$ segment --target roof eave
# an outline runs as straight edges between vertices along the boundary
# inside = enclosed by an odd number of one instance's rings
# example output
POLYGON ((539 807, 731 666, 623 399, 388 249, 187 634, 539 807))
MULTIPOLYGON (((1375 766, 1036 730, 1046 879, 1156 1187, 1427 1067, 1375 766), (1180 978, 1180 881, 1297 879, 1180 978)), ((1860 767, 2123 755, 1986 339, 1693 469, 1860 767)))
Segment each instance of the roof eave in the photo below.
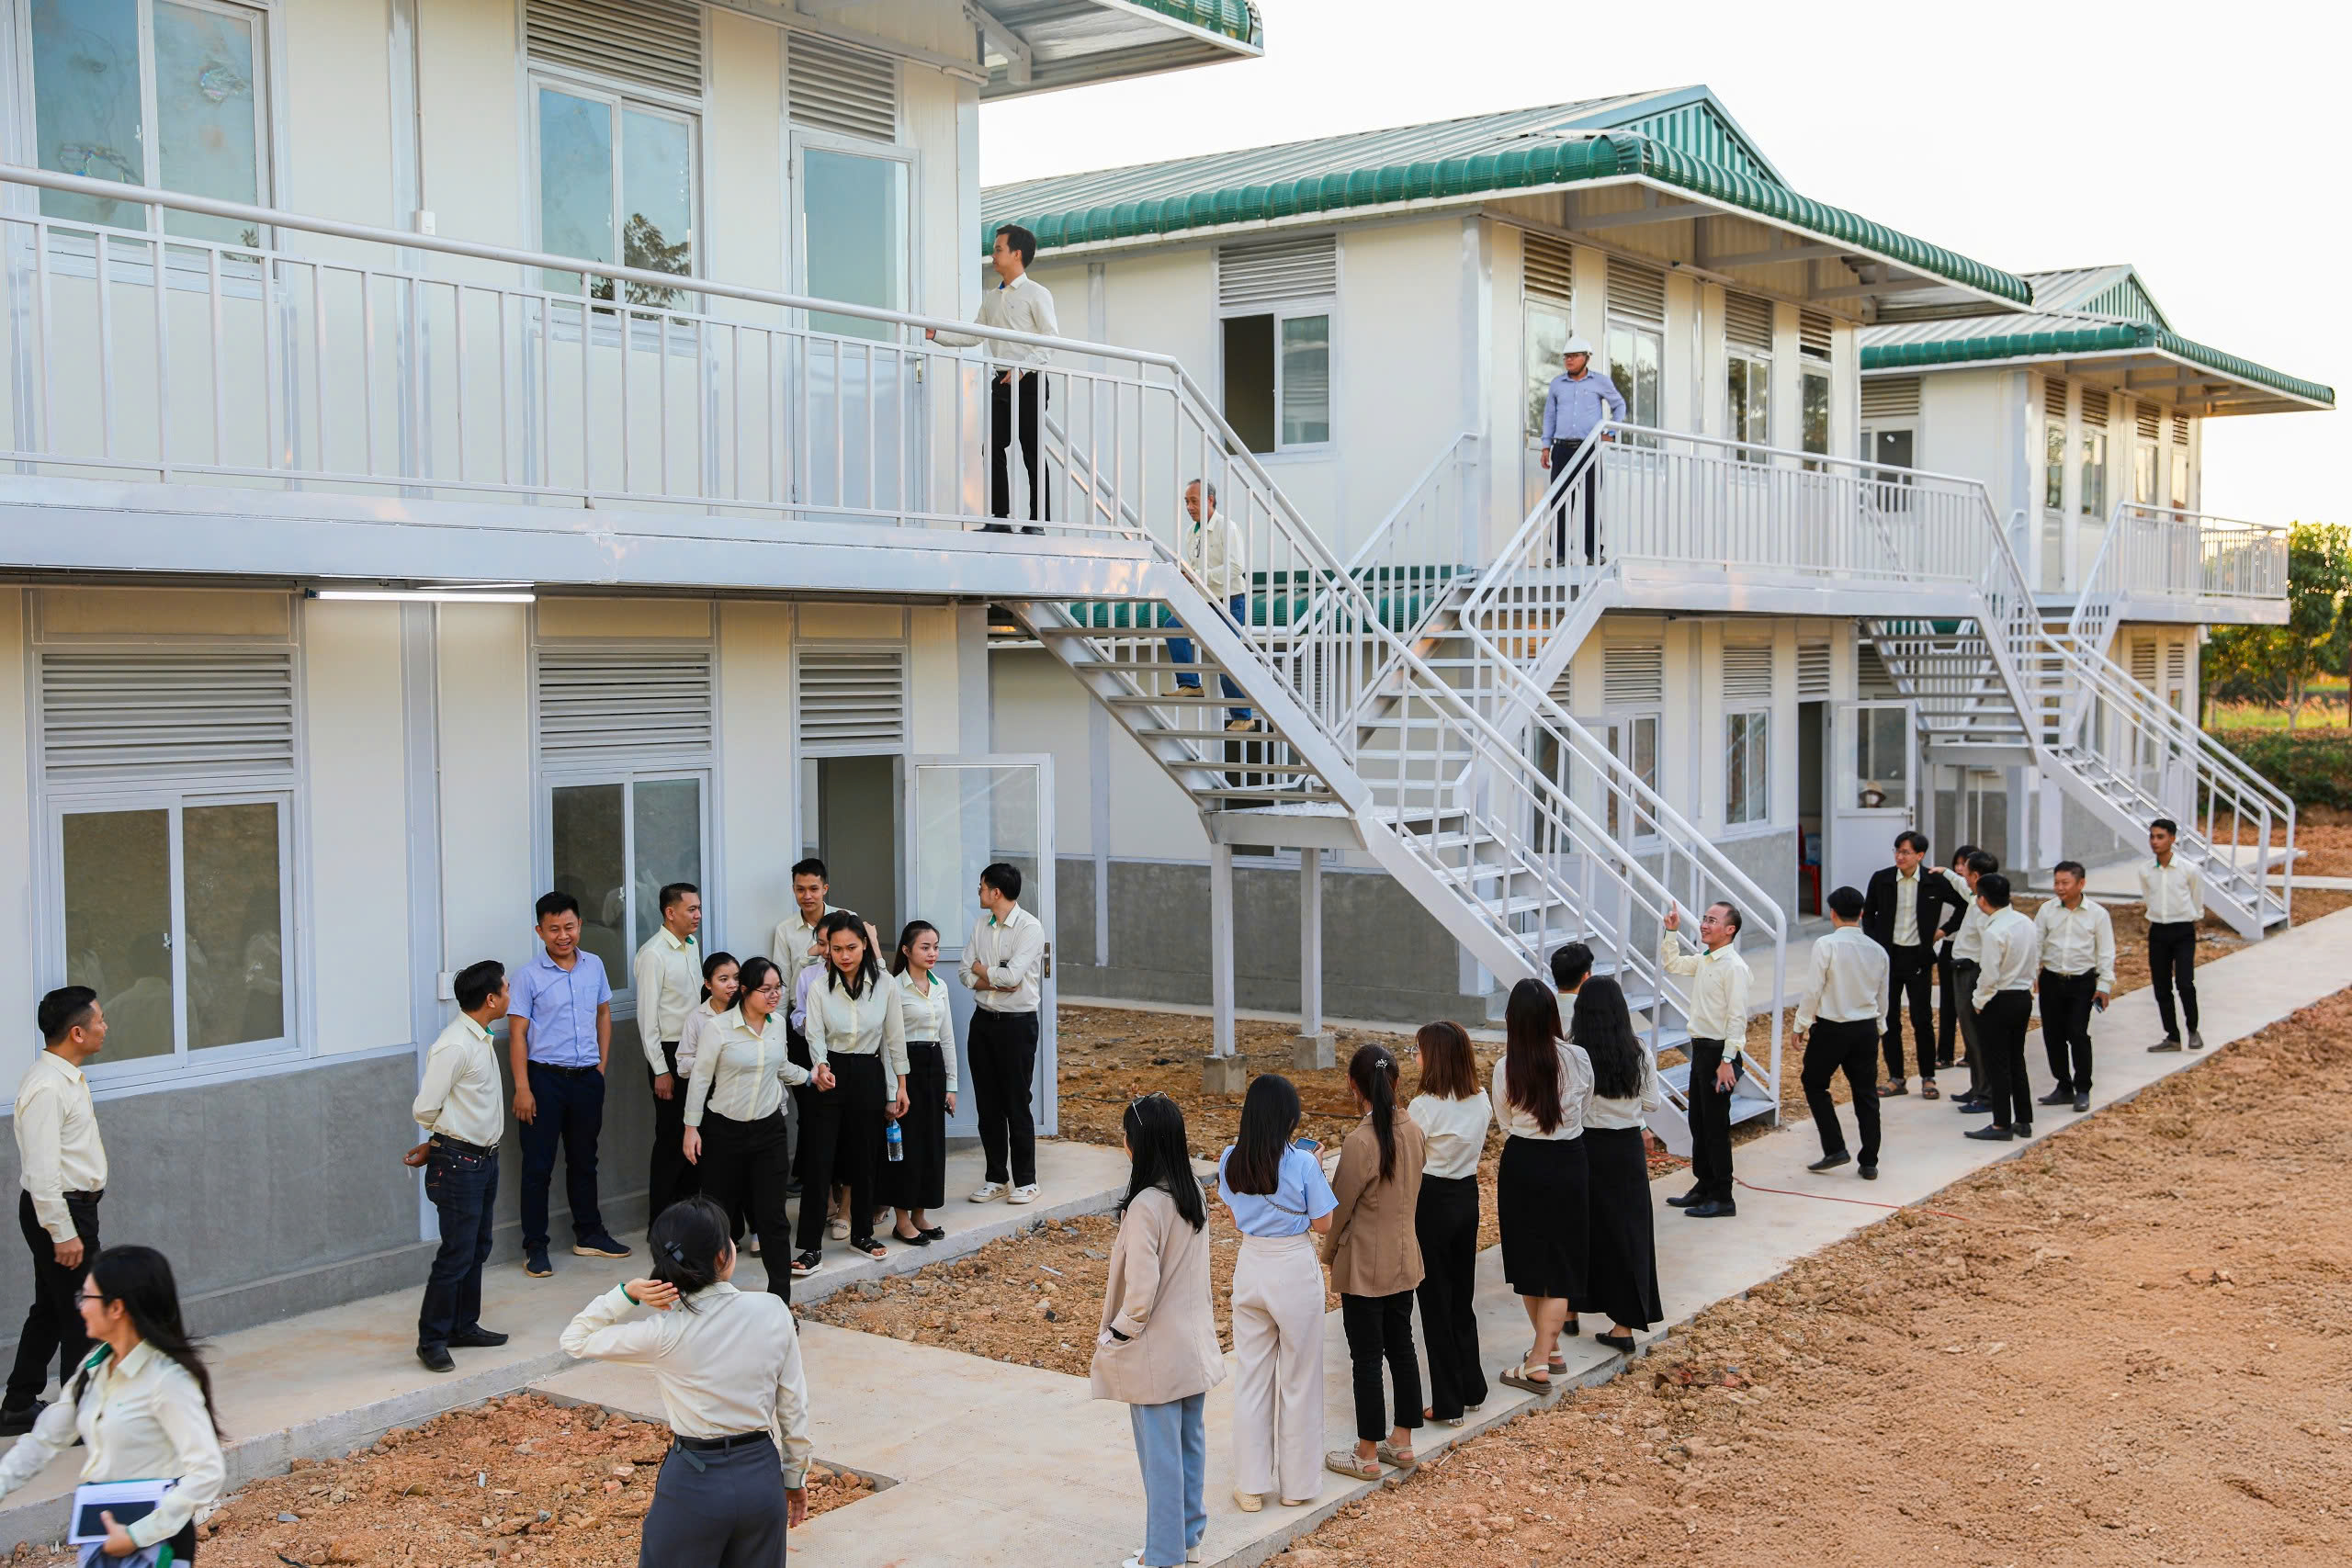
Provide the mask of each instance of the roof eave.
POLYGON ((1132 45, 1030 62, 1023 73, 1009 61, 990 66, 989 80, 980 87, 983 101, 997 101, 1113 81, 1132 79, 1263 56, 1263 35, 1242 39, 1180 18, 1136 0, 1090 0, 1097 9, 1116 11, 1132 17, 1143 40, 1132 45))
MULTIPOLYGON (((2238 390, 2222 397, 2166 398, 2159 400, 2193 409, 2203 418, 2257 413, 2334 411, 2332 389, 2318 389, 2330 394, 2321 398, 2240 375, 2154 344, 2106 348, 2053 348, 2030 352, 1973 354, 1966 351, 1973 339, 1944 342, 1872 346, 1863 350, 1861 374, 1866 378, 1928 374, 1939 371, 2098 365, 2125 369, 2132 364, 2175 367, 2196 373, 2201 382, 2224 384, 2238 390)), ((2135 388, 2128 384, 2117 389, 2134 395, 2173 389, 2135 388)))

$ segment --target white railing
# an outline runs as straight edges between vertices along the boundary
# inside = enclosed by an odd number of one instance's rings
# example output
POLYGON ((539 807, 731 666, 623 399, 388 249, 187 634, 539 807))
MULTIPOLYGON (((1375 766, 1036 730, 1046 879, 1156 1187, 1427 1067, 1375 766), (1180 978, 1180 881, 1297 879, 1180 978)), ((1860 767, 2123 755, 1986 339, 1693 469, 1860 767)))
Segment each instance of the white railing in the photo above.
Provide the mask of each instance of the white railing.
POLYGON ((1476 432, 1464 431, 1451 439, 1347 560, 1345 570, 1368 583, 1391 604, 1391 625, 1405 632, 1417 627, 1467 576, 1475 563, 1484 513, 1484 441, 1476 432))
POLYGON ((2069 637, 2087 651, 2105 654, 2128 601, 2133 600, 2240 600, 2276 604, 2285 601, 2289 583, 2289 532, 2287 528, 2121 502, 2114 509, 2068 625, 2069 637))

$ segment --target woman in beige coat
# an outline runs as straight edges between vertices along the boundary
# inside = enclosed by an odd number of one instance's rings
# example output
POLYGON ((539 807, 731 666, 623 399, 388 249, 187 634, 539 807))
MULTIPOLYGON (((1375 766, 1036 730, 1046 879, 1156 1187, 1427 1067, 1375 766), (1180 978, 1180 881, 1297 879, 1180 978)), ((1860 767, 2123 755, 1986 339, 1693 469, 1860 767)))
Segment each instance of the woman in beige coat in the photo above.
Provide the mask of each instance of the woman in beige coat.
POLYGON ((1108 1269, 1105 1301, 1091 1378, 1093 1396, 1127 1402, 1148 1506, 1145 1544, 1123 1568, 1170 1568, 1193 1560, 1206 1525, 1204 1492, 1205 1465, 1204 1394, 1226 1376, 1213 1314, 1205 1203, 1191 1166, 1182 1109, 1157 1092, 1129 1105, 1122 1129, 1131 1161, 1130 1180, 1108 1269))
POLYGON ((1338 1203, 1324 1247, 1333 1289, 1341 1296, 1342 1322, 1351 1354, 1358 1440, 1353 1450, 1336 1450, 1326 1456, 1326 1467, 1354 1480, 1376 1480, 1383 1462, 1408 1469, 1418 1464, 1410 1436, 1423 1422, 1419 1372, 1410 1327, 1415 1290, 1425 1272, 1415 1222, 1425 1157, 1425 1135, 1396 1106, 1397 1064, 1386 1048, 1369 1043, 1355 1053, 1348 1067, 1351 1091, 1363 1119, 1343 1142, 1333 1185, 1338 1203), (1396 1424, 1390 1427, 1382 1374, 1384 1359, 1395 1384, 1396 1424))

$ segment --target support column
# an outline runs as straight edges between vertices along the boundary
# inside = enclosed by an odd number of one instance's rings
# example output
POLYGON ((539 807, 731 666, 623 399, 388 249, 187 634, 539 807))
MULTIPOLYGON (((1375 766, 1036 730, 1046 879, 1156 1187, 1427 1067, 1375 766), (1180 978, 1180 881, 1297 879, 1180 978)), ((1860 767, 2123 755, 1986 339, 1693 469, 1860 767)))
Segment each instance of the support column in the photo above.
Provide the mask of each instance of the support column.
POLYGON ((1230 845, 1211 840, 1209 863, 1210 906, 1209 933, 1213 1013, 1211 1054, 1204 1059, 1203 1086, 1204 1093, 1238 1095, 1245 1089, 1246 1073, 1236 1049, 1235 1013, 1235 940, 1233 853, 1230 845))
POLYGON ((1293 1041, 1295 1067, 1309 1070, 1335 1066, 1336 1036, 1324 1027, 1322 987, 1322 900, 1321 852, 1314 847, 1300 850, 1300 960, 1301 1026, 1293 1041))

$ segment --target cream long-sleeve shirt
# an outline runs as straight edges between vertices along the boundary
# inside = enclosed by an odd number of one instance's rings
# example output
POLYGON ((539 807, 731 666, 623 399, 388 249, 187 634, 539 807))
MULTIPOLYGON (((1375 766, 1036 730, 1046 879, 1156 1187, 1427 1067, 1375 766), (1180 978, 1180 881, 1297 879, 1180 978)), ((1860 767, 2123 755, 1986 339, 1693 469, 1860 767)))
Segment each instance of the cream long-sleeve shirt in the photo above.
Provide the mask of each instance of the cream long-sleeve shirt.
POLYGON ((506 1101, 493 1039, 482 1025, 462 1013, 446 1027, 430 1049, 422 1081, 413 1105, 413 1119, 428 1132, 472 1145, 495 1148, 503 1136, 506 1101))
POLYGON ((682 1041, 685 1020, 701 1000, 700 951, 694 939, 680 939, 665 925, 655 931, 638 951, 632 964, 637 1024, 647 1062, 656 1077, 671 1072, 662 1049, 663 1043, 682 1041))
POLYGON ((1747 998, 1751 973, 1732 942, 1713 950, 1688 951, 1675 931, 1663 933, 1660 959, 1668 973, 1690 979, 1687 1030, 1693 1039, 1721 1040, 1724 1046, 1723 1060, 1727 1063, 1740 1060, 1748 1016, 1747 998))
POLYGON ((684 1111, 684 1125, 700 1127, 706 1111, 736 1122, 757 1122, 772 1116, 782 1108, 785 1088, 808 1083, 811 1074, 789 1060, 787 1033, 781 1011, 771 1011, 757 1029, 746 1019, 740 1006, 717 1016, 698 1032, 696 1053, 684 1111))
MULTIPOLYGON (((768 956, 778 964, 787 977, 797 977, 802 970, 820 961, 822 955, 816 951, 815 925, 800 918, 796 905, 795 912, 778 924, 773 934, 768 956)), ((828 903, 820 913, 818 924, 826 916, 838 911, 828 903)))
POLYGON ((765 1430, 776 1442, 786 1488, 802 1488, 809 1461, 808 1399, 797 1329, 788 1304, 766 1292, 744 1292, 721 1281, 694 1293, 665 1312, 633 1317, 636 1306, 619 1286, 596 1297, 569 1325, 559 1338, 562 1350, 575 1358, 645 1365, 654 1373, 670 1426, 678 1435, 705 1440, 765 1430))
POLYGON ((1188 560, 1198 570, 1207 589, 1221 604, 1249 592, 1250 581, 1246 546, 1239 527, 1213 508, 1207 519, 1195 525, 1189 537, 1188 560))
POLYGON ((111 1348, 100 1345, 85 1363, 90 1378, 80 1401, 64 1396, 45 1407, 29 1434, 17 1441, 0 1461, 0 1498, 23 1486, 79 1438, 86 1454, 78 1478, 83 1483, 172 1478, 176 1482, 152 1511, 127 1527, 132 1541, 144 1550, 168 1540, 192 1521, 210 1516, 223 1489, 226 1465, 200 1387, 184 1369, 142 1340, 117 1366, 111 1348))
MULTIPOLYGON (((978 326, 1052 337, 1061 336, 1052 293, 1025 272, 1018 278, 985 288, 977 319, 978 326)), ((990 337, 985 339, 990 358, 1023 367, 1046 365, 1051 357, 1049 349, 990 337)), ((983 335, 938 331, 935 341, 951 346, 967 347, 983 342, 983 335)))
POLYGON ((1648 1113, 1658 1110, 1665 1104, 1657 1076, 1655 1059, 1646 1043, 1636 1042, 1640 1077, 1638 1090, 1633 1097, 1614 1098, 1602 1096, 1595 1085, 1583 1121, 1588 1130, 1618 1130, 1645 1126, 1648 1113))
POLYGON ((676 1059, 676 1072, 681 1079, 690 1078, 698 1055, 701 1039, 722 1010, 715 1010, 710 1000, 703 1000, 689 1013, 681 1029, 676 1059))
POLYGON ((1456 1179, 1476 1175, 1492 1118, 1492 1106, 1487 1095, 1475 1093, 1464 1099, 1452 1100, 1427 1093, 1416 1096, 1407 1106, 1407 1113, 1424 1134, 1425 1145, 1424 1179, 1456 1179))
POLYGON ((1881 1020, 1887 1014, 1891 963, 1887 952, 1855 926, 1839 926, 1815 942, 1810 960, 1810 989, 1798 1005, 1793 1027, 1801 1032, 1810 1029, 1816 1018, 1840 1022, 1881 1020))
POLYGON ((1972 1000, 1980 1012, 2001 991, 2031 992, 2040 968, 2040 942, 2034 922, 2014 908, 2004 908, 1989 918, 1983 931, 1979 976, 1972 1000))
POLYGON ((1976 902, 1973 894, 1963 887, 1968 898, 1968 907, 1952 940, 1951 957, 1955 964, 1981 962, 1983 931, 1987 918, 1976 902))
POLYGON ((1593 1082, 1589 1059, 1583 1048, 1563 1041, 1556 1045, 1561 1060, 1561 1122, 1551 1133, 1544 1133, 1533 1113, 1510 1102, 1507 1090, 1507 1059, 1495 1062, 1490 1077, 1490 1098, 1497 1123, 1507 1136, 1565 1141, 1581 1137, 1592 1095, 1593 1082))
POLYGON ((2192 922, 2201 919, 2204 910, 2199 879, 2195 869, 2175 853, 2168 864, 2159 864, 2152 858, 2139 867, 2139 878, 2149 923, 2192 922))
POLYGON ((975 990, 975 1006, 992 1012, 1035 1012, 1040 1007, 1039 987, 1045 941, 1040 920, 1017 904, 1004 919, 985 913, 980 917, 956 972, 967 987, 971 986, 971 966, 976 960, 983 964, 993 990, 975 990))
POLYGON ((926 989, 918 987, 910 975, 899 976, 900 1006, 908 1044, 931 1041, 940 1045, 945 1070, 945 1091, 951 1095, 959 1091, 957 1051, 950 998, 943 978, 934 971, 925 977, 926 989))
POLYGON ((81 1070, 51 1050, 39 1052, 20 1081, 15 1104, 14 1131, 19 1156, 21 1186, 31 1197, 37 1221, 54 1241, 69 1242, 77 1233, 63 1195, 67 1191, 102 1191, 109 1173, 86 1078, 81 1070))
POLYGON ((2040 964, 2042 970, 2064 976, 2076 976, 2096 969, 2098 991, 2112 995, 2115 982, 2116 952, 2111 918, 2105 907, 2085 897, 2070 910, 2055 897, 2042 903, 2033 917, 2040 945, 2040 964))
POLYGON ((900 987, 887 972, 877 975, 861 995, 854 998, 831 973, 824 976, 809 995, 804 1029, 813 1066, 822 1066, 834 1055, 870 1055, 879 1056, 883 1066, 885 1100, 894 1100, 907 1068, 906 1034, 900 987))

